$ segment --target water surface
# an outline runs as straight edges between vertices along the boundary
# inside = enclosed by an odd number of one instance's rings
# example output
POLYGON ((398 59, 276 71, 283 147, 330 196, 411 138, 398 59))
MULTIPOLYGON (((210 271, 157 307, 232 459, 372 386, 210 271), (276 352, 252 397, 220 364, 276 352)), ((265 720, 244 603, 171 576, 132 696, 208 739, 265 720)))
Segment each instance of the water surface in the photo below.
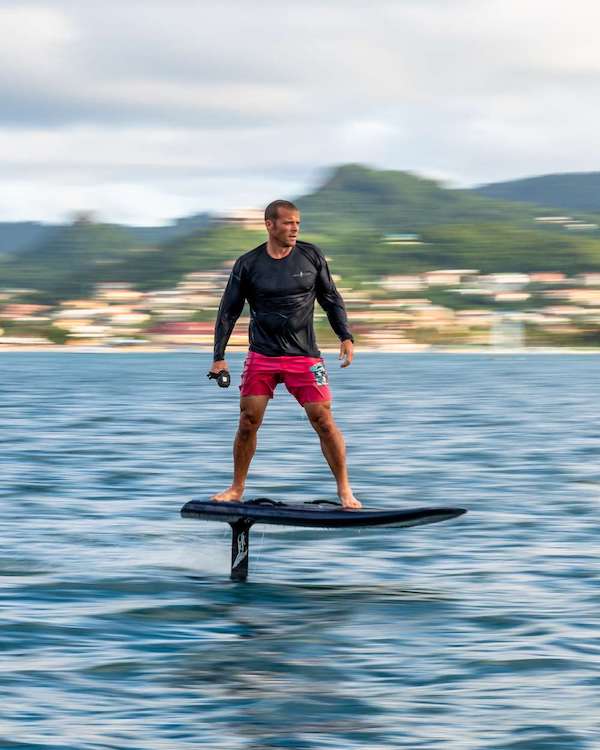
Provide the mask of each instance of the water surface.
MULTIPOLYGON (((207 354, 94 354, 62 353, 0 354, 0 607, 0 735, 2 748, 85 750, 123 748, 144 750, 304 748, 530 750, 596 748, 600 747, 598 525, 600 431, 597 356, 362 355, 345 371, 330 357, 336 419, 346 435, 353 487, 366 506, 458 505, 470 511, 457 521, 407 530, 334 532, 255 526, 248 583, 229 582, 229 526, 180 519, 180 505, 225 487, 229 482, 231 444, 238 410, 236 387, 224 392, 204 377, 210 361, 207 354)), ((247 496, 267 495, 284 501, 334 497, 334 488, 311 427, 281 385, 266 414, 247 496)), ((242 359, 233 355, 234 384, 238 382, 242 359)))

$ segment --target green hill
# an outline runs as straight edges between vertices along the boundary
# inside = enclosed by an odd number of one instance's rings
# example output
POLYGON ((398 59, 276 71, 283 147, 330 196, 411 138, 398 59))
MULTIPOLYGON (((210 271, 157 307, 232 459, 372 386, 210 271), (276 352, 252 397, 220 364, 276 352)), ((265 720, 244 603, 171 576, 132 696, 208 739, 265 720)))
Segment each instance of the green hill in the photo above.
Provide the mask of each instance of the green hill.
MULTIPOLYGON (((63 232, 68 228, 69 224, 52 225, 39 222, 31 221, 27 222, 0 222, 0 255, 5 254, 12 255, 36 249, 40 245, 63 232)), ((188 236, 208 227, 212 220, 211 213, 200 213, 191 216, 180 218, 164 226, 134 226, 111 224, 106 224, 117 230, 122 230, 130 234, 130 240, 151 246, 155 246, 188 236)))
POLYGON ((418 231, 426 227, 448 223, 493 222, 510 218, 511 222, 529 222, 535 213, 528 207, 485 198, 467 190, 446 189, 435 181, 406 172, 377 170, 358 165, 345 165, 334 170, 328 179, 312 194, 298 199, 298 204, 303 212, 303 222, 307 230, 325 231, 339 223, 373 227, 379 232, 418 231))
MULTIPOLYGON (((433 181, 406 172, 380 171, 357 165, 347 165, 334 170, 317 190, 296 200, 302 211, 303 238, 321 245, 332 261, 333 272, 343 275, 344 285, 357 285, 385 274, 413 273, 440 268, 474 268, 483 272, 522 271, 600 271, 600 231, 576 234, 558 226, 539 226, 535 221, 539 207, 497 200, 465 190, 448 189, 433 181), (416 233, 421 244, 390 243, 391 233, 416 233)), ((266 234, 192 219, 191 233, 153 247, 141 243, 126 227, 82 221, 75 222, 29 250, 0 258, 0 286, 32 287, 41 291, 37 299, 53 300, 89 294, 95 283, 105 281, 128 281, 143 290, 165 288, 173 285, 187 272, 213 269, 262 242, 266 234)))
POLYGON ((25 222, 0 222, 0 255, 18 253, 30 249, 41 242, 50 238, 59 228, 55 226, 31 221, 25 222))
POLYGON ((571 272, 600 269, 600 233, 594 232, 585 236, 573 236, 561 227, 540 227, 535 221, 539 207, 488 198, 466 190, 449 190, 432 181, 406 172, 380 171, 356 165, 348 165, 335 170, 327 181, 314 193, 299 199, 298 203, 303 212, 303 228, 319 235, 328 254, 336 259, 336 268, 347 277, 356 281, 385 273, 411 273, 440 268, 474 268, 483 272, 552 270, 571 272), (424 244, 387 244, 384 235, 395 232, 416 232, 424 244))
POLYGON ((204 212, 190 216, 179 218, 167 225, 146 227, 136 226, 129 226, 117 225, 121 228, 124 229, 130 233, 134 239, 147 245, 154 246, 166 243, 189 236, 207 228, 211 224, 213 216, 210 213, 204 212))
POLYGON ((126 272, 132 261, 137 246, 128 231, 109 225, 97 224, 86 221, 77 221, 71 225, 55 230, 50 237, 15 255, 0 258, 0 285, 31 288, 43 291, 42 298, 54 299, 87 294, 95 282, 120 279, 121 271, 126 272))
POLYGON ((489 198, 519 202, 536 204, 549 207, 594 213, 600 213, 600 172, 586 172, 584 173, 570 173, 552 174, 483 185, 474 189, 473 192, 489 198))

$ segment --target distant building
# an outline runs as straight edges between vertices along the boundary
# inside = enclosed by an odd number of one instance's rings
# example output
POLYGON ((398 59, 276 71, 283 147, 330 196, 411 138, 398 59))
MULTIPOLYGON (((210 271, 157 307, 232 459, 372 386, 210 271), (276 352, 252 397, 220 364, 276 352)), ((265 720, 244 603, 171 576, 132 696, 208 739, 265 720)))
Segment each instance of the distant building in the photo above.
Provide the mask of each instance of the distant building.
POLYGON ((422 279, 417 275, 391 275, 380 278, 380 286, 387 290, 394 291, 418 291, 424 288, 425 285, 422 279))
POLYGON ((497 314, 489 311, 490 310, 458 310, 456 313, 456 322, 459 324, 468 328, 477 328, 488 327, 494 324, 496 320, 497 314))
POLYGON ((104 325, 90 324, 86 324, 84 325, 79 325, 71 327, 69 331, 69 337, 72 339, 93 339, 96 341, 100 341, 110 334, 110 327, 104 325))
POLYGON ((215 221, 220 224, 229 225, 251 231, 265 231, 264 212, 262 209, 249 208, 235 210, 227 214, 219 215, 215 217, 215 221))
POLYGON ((523 273, 496 273, 481 277, 480 278, 481 281, 485 280, 489 284, 507 290, 512 290, 520 288, 529 284, 531 280, 529 274, 523 273))
POLYGON ((154 343, 167 344, 200 344, 209 345, 213 342, 214 336, 214 324, 206 322, 182 321, 168 321, 155 324, 146 330, 145 333, 154 343))
POLYGON ((600 286, 600 273, 584 273, 579 276, 583 283, 585 287, 594 286, 600 286))
POLYGON ((112 314, 113 308, 109 306, 100 306, 96 300, 95 304, 89 304, 71 307, 71 306, 60 309, 53 313, 53 318, 56 320, 73 320, 84 317, 98 317, 112 314))
POLYGON ((540 216, 535 218, 535 221, 541 223, 553 224, 557 224, 561 225, 565 223, 574 220, 569 216, 540 216))
POLYGON ((224 288, 227 282, 229 272, 222 268, 221 270, 212 271, 192 272, 185 275, 177 288, 185 291, 200 292, 221 292, 224 288))
POLYGON ((66 318, 62 318, 58 319, 55 319, 52 324, 55 327, 69 332, 73 331, 75 332, 84 326, 87 326, 93 324, 93 318, 74 318, 70 319, 66 318))
POLYGON ((111 283, 105 283, 97 284, 95 288, 95 296, 100 299, 108 301, 123 302, 136 302, 141 301, 144 297, 143 293, 133 289, 130 283, 113 282, 111 283))
POLYGON ((9 303, 0 308, 0 317, 12 319, 17 319, 30 318, 41 312, 44 312, 51 309, 51 306, 44 305, 21 303, 9 303))
POLYGON ((383 241, 385 244, 400 245, 423 244, 418 234, 410 233, 391 233, 383 235, 383 241))
POLYGON ((496 302, 520 302, 525 301, 529 299, 531 295, 527 293, 522 292, 508 291, 503 291, 495 294, 494 298, 496 302))
POLYGON ((535 219, 536 222, 545 224, 561 226, 567 230, 586 231, 594 230, 598 228, 598 224, 580 221, 569 216, 540 216, 535 219))
POLYGON ((535 272, 529 274, 530 281, 533 283, 549 284, 562 283, 566 277, 564 273, 560 272, 535 272))
POLYGON ((571 222, 567 222, 564 226, 567 230, 578 231, 592 231, 598 229, 598 224, 594 223, 590 223, 575 221, 571 222))
POLYGON ((52 346, 53 342, 43 337, 29 336, 4 336, 0 335, 0 345, 4 345, 9 346, 13 345, 20 346, 52 346))
POLYGON ((567 298, 568 300, 577 304, 590 305, 600 305, 600 289, 589 288, 570 289, 567 298))
POLYGON ((12 288, 4 287, 0 289, 0 300, 4 301, 13 297, 18 296, 22 296, 28 294, 32 294, 40 290, 29 288, 12 288))
POLYGON ((476 275, 480 271, 472 269, 443 269, 427 272, 421 275, 427 285, 432 286, 448 286, 462 283, 461 282, 463 277, 476 275))
POLYGON ((138 326, 150 320, 150 315, 144 313, 134 312, 116 312, 110 316, 110 324, 117 326, 138 326))
POLYGON ((85 310, 93 308, 97 308, 99 305, 98 299, 90 298, 88 299, 78 299, 66 300, 60 303, 60 307, 64 309, 81 309, 85 310))
POLYGON ((584 287, 577 287, 575 288, 569 288, 561 290, 552 290, 544 292, 544 296, 549 298, 563 300, 577 304, 592 306, 600 305, 600 289, 584 287))

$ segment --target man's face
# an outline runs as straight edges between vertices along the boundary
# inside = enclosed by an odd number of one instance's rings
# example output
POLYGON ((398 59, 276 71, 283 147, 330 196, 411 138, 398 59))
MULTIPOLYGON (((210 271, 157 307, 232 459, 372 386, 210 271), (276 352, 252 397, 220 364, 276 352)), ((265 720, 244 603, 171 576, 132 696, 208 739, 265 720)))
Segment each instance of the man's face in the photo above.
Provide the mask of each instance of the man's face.
POLYGON ((267 220, 266 225, 269 237, 282 247, 293 247, 296 243, 300 226, 300 214, 296 211, 279 207, 278 212, 278 216, 275 221, 267 220))

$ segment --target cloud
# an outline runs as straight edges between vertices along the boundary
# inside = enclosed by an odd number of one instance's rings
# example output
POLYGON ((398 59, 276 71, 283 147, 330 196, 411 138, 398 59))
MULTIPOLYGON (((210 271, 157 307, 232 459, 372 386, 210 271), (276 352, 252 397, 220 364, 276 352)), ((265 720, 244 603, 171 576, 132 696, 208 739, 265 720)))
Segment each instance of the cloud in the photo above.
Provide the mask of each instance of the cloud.
MULTIPOLYGON (((348 161, 446 176, 460 185, 535 173, 600 168, 593 156, 600 143, 593 126, 600 114, 596 93, 600 56, 596 38, 600 7, 589 0, 573 0, 568 4, 536 0, 452 0, 379 0, 371 6, 352 0, 290 2, 226 0, 220 3, 146 0, 87 2, 68 0, 33 2, 5 2, 0 10, 0 150, 6 180, 25 180, 33 218, 48 202, 34 199, 36 192, 53 191, 52 212, 68 209, 77 185, 107 213, 155 216, 188 211, 188 197, 175 204, 171 195, 189 196, 198 189, 197 211, 209 206, 259 202, 269 189, 288 196, 295 185, 299 190, 326 165, 348 161)), ((6 198, 0 200, 0 217, 8 217, 16 206, 6 198)))

